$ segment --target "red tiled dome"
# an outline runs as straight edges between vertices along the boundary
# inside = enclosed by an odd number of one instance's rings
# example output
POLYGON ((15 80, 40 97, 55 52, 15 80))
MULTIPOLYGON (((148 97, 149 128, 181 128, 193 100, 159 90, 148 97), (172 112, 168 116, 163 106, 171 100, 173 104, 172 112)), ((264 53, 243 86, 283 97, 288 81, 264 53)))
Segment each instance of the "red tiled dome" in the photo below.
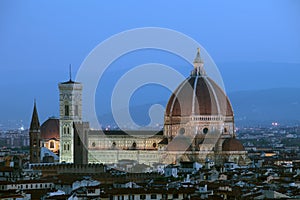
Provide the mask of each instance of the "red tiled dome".
POLYGON ((212 115, 233 116, 233 111, 230 102, 228 98, 220 87, 211 79, 206 76, 191 76, 184 81, 183 81, 171 96, 168 102, 166 109, 166 116, 179 116, 204 115, 212 115))
POLYGON ((59 129, 59 119, 54 118, 50 118, 44 122, 41 126, 40 131, 41 129, 41 139, 44 140, 50 139, 53 138, 59 139, 60 138, 59 129))
POLYGON ((225 139, 222 145, 222 150, 225 151, 245 151, 243 144, 238 140, 234 138, 227 138, 229 139, 225 139))

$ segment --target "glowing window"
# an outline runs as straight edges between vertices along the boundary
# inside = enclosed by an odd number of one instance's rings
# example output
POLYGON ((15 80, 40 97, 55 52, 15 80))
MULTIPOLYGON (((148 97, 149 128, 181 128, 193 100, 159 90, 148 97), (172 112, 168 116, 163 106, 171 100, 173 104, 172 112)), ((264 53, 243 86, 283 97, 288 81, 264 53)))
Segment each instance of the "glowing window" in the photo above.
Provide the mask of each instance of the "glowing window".
POLYGON ((54 141, 50 141, 50 148, 54 148, 54 141))

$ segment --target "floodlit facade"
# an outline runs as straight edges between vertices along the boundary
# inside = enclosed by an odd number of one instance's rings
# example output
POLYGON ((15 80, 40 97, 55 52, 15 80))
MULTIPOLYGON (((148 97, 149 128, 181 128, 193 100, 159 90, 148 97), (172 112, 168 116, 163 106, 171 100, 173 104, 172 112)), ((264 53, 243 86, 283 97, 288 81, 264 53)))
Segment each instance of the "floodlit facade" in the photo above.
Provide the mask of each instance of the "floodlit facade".
POLYGON ((143 131, 139 130, 133 131, 120 131, 90 130, 88 122, 82 122, 82 84, 71 80, 59 84, 59 100, 60 106, 59 129, 59 152, 60 162, 73 163, 79 164, 86 163, 125 164, 123 163, 143 164, 146 166, 151 166, 156 163, 173 164, 183 161, 195 161, 204 164, 207 159, 213 160, 217 166, 227 162, 233 162, 242 165, 246 165, 249 161, 247 154, 241 142, 235 138, 234 127, 234 113, 229 99, 224 92, 206 73, 204 67, 204 62, 200 56, 199 48, 194 61, 194 68, 188 78, 181 83, 171 96, 166 107, 164 119, 164 130, 160 131, 143 131))

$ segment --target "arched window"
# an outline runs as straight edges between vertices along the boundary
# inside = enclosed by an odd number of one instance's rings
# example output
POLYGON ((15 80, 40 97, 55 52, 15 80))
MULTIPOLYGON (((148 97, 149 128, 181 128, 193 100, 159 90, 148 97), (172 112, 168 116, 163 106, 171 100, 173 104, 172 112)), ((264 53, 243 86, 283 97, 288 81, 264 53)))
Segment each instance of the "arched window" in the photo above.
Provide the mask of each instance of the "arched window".
POLYGON ((116 149, 116 142, 113 142, 112 145, 112 149, 116 149))
POLYGON ((67 134, 70 134, 70 127, 67 127, 67 134))
POLYGON ((69 105, 65 105, 65 116, 69 116, 69 105))
POLYGON ((78 116, 79 115, 78 106, 79 105, 75 105, 75 116, 78 116))
POLYGON ((133 142, 132 147, 134 149, 136 149, 137 146, 136 142, 133 142))
POLYGON ((70 144, 67 144, 67 149, 69 152, 70 148, 70 144))
POLYGON ((50 148, 54 148, 54 141, 50 141, 50 148))
POLYGON ((35 138, 33 141, 33 146, 35 147, 37 144, 37 140, 35 138))

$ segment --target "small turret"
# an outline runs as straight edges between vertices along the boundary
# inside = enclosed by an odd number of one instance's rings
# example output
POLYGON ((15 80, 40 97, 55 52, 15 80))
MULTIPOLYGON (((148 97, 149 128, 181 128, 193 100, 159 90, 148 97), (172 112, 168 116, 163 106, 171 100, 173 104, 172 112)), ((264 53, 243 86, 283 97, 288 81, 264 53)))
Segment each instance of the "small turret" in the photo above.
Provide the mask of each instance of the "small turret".
POLYGON ((206 73, 204 69, 204 63, 200 56, 200 48, 198 48, 197 51, 197 53, 193 63, 194 64, 194 68, 192 72, 191 73, 192 76, 206 76, 206 73))

